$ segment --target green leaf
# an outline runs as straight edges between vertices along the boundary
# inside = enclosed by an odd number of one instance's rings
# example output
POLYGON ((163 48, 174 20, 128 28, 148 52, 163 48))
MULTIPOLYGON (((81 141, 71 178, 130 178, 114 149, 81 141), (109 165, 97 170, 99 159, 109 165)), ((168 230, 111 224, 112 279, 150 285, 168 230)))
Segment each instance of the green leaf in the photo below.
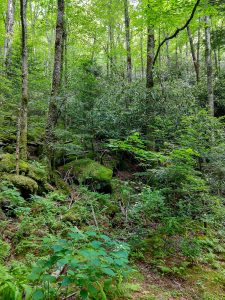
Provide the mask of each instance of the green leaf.
POLYGON ((96 296, 98 292, 98 290, 92 285, 88 285, 88 291, 92 296, 96 296))
POLYGON ((51 248, 53 248, 54 252, 59 252, 63 250, 64 248, 60 245, 55 245, 51 248))
POLYGON ((114 271, 109 268, 103 268, 102 271, 106 274, 113 277, 116 275, 114 271))
POLYGON ((64 258, 62 259, 61 259, 57 262, 57 266, 60 267, 62 267, 68 263, 68 259, 64 258))
POLYGON ((88 291, 86 290, 81 290, 80 293, 81 298, 83 299, 87 299, 88 297, 88 291))
POLYGON ((43 281, 50 282, 56 282, 56 277, 55 277, 51 275, 46 274, 46 275, 43 276, 43 281))
POLYGON ((71 284, 73 281, 72 279, 68 277, 64 277, 63 281, 61 282, 61 286, 64 287, 65 287, 71 284))
POLYGON ((100 248, 102 244, 102 243, 98 241, 95 241, 91 242, 91 245, 96 249, 100 248))
POLYGON ((33 300, 40 300, 44 299, 44 295, 43 291, 39 289, 40 290, 36 290, 34 293, 32 297, 33 300))

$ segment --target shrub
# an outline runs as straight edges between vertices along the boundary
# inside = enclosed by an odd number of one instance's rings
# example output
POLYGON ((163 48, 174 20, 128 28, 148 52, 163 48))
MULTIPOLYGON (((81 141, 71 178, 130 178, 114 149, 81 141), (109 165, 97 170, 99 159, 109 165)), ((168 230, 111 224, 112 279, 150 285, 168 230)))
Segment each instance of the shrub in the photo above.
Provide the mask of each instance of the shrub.
MULTIPOLYGON (((127 245, 111 240, 108 236, 92 231, 82 232, 75 228, 70 230, 68 239, 64 240, 60 240, 52 245, 52 254, 49 258, 39 261, 33 269, 30 278, 38 284, 42 283, 42 288, 37 288, 36 293, 38 293, 40 299, 44 299, 51 294, 54 295, 58 289, 64 294, 72 288, 76 290, 80 299, 86 299, 89 297, 95 299, 110 299, 113 289, 118 287, 121 281, 127 274, 129 270, 128 265, 128 249, 127 245), (46 288, 50 286, 50 290, 46 288)), ((49 244, 49 239, 45 241, 49 244)))

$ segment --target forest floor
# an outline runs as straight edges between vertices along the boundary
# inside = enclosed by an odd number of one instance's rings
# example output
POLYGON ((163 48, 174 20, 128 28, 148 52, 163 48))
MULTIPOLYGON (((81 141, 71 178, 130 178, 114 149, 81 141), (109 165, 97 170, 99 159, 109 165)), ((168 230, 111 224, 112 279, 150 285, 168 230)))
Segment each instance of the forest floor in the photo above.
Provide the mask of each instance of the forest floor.
POLYGON ((161 275, 157 273, 147 265, 143 263, 139 263, 138 268, 138 273, 133 277, 135 277, 127 286, 129 293, 129 299, 136 300, 225 300, 225 288, 224 283, 220 282, 221 276, 220 278, 221 273, 216 270, 206 268, 204 269, 197 267, 192 269, 188 274, 183 277, 177 277, 173 275, 161 275))

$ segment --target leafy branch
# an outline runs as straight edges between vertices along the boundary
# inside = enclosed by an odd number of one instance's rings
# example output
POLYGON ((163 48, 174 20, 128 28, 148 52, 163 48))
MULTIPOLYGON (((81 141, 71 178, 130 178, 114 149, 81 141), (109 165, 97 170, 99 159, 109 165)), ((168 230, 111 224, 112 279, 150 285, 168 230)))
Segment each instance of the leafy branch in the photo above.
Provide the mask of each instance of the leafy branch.
POLYGON ((155 64, 159 54, 162 46, 168 41, 174 38, 182 31, 187 28, 194 16, 198 6, 201 0, 197 0, 197 1, 188 20, 186 21, 185 25, 184 25, 181 27, 176 29, 176 31, 170 36, 165 38, 159 45, 155 56, 154 59, 153 65, 155 64))

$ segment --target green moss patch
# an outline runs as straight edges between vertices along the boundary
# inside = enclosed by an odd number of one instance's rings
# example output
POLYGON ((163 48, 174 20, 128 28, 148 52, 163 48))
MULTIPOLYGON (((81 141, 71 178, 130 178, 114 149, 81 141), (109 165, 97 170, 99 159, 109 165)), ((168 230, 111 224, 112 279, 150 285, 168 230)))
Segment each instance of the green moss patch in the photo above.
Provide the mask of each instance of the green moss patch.
POLYGON ((38 188, 38 186, 37 182, 30 178, 22 175, 9 174, 5 174, 4 176, 3 174, 3 179, 8 181, 10 182, 21 191, 21 194, 26 197, 37 192, 38 188))
POLYGON ((88 179, 92 179, 96 180, 100 182, 108 182, 112 179, 113 171, 110 169, 102 165, 95 161, 90 159, 79 159, 81 160, 76 160, 71 162, 67 164, 63 167, 63 170, 67 172, 69 171, 72 176, 73 174, 75 178, 81 183, 88 179))

